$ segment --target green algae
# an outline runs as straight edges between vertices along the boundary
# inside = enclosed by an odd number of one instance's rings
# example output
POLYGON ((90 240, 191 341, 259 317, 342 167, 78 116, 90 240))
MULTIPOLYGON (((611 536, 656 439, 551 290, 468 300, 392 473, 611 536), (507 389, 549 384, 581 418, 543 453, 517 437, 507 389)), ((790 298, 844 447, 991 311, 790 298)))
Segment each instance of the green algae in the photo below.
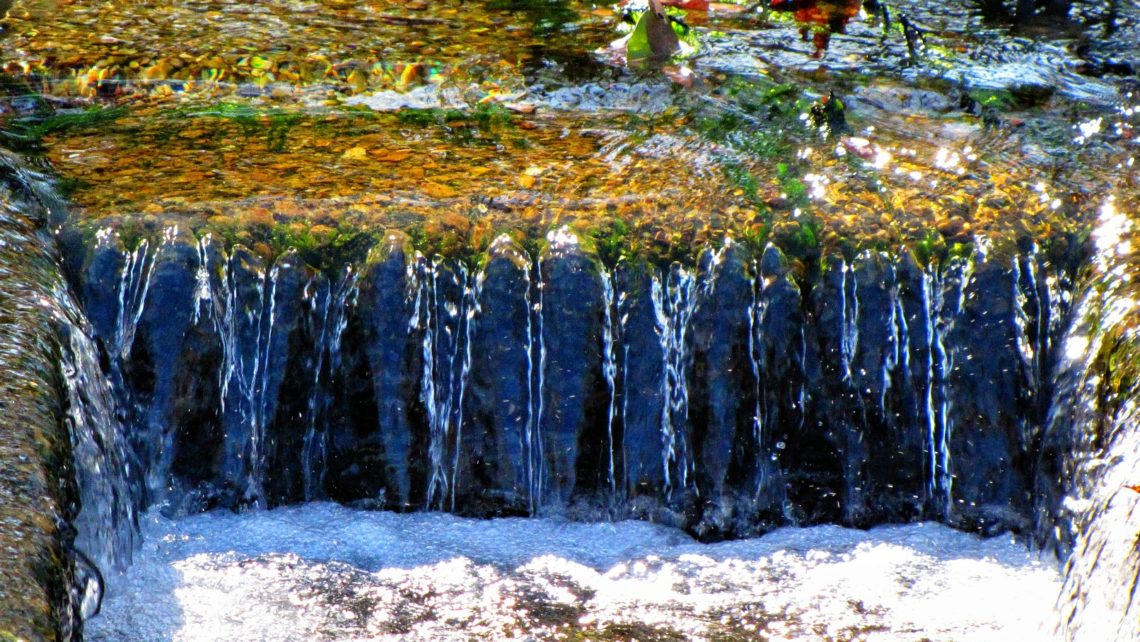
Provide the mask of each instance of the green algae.
POLYGON ((10 119, 0 131, 0 136, 10 148, 29 151, 40 151, 43 147, 43 140, 50 135, 64 135, 89 130, 99 130, 123 115, 126 110, 120 107, 92 106, 76 110, 57 111, 48 109, 39 114, 10 119))

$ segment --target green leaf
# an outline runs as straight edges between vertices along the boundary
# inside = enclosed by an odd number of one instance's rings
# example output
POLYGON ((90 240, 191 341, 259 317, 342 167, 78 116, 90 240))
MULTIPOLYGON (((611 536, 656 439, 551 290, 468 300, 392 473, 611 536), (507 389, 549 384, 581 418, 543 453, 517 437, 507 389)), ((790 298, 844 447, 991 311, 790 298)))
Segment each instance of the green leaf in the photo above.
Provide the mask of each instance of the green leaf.
POLYGON ((641 14, 627 42, 627 59, 639 59, 652 56, 652 49, 649 42, 648 33, 648 21, 647 17, 650 12, 646 11, 641 14))

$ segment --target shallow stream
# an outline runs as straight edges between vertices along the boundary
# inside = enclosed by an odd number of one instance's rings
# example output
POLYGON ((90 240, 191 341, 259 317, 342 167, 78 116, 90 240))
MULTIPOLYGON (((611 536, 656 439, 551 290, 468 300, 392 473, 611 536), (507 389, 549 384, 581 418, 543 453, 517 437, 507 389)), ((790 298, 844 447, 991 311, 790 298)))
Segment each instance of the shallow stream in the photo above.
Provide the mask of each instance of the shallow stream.
MULTIPOLYGON (((1047 459, 1070 446, 1052 395, 1093 406, 1070 379, 1053 380, 1057 363, 1078 382, 1097 365, 1078 353, 1100 329, 1080 327, 1069 312, 1136 304, 1105 283, 1131 279, 1132 245, 1097 241, 1129 235, 1140 205, 1136 160, 1140 147, 1140 5, 1075 1, 1066 19, 1043 15, 1022 25, 990 2, 731 2, 675 14, 684 56, 634 61, 637 16, 618 5, 578 0, 193 2, 16 0, 0 33, 0 134, 22 163, 44 170, 69 202, 46 216, 71 292, 55 292, 70 316, 63 369, 83 500, 78 543, 106 575, 102 612, 85 623, 87 640, 755 640, 945 642, 1049 639, 1055 632, 1061 564, 1028 551, 1029 538, 1050 552, 1083 543, 1062 465, 1047 459)), ((1133 324, 1116 316, 1107 323, 1128 338, 1133 324)))

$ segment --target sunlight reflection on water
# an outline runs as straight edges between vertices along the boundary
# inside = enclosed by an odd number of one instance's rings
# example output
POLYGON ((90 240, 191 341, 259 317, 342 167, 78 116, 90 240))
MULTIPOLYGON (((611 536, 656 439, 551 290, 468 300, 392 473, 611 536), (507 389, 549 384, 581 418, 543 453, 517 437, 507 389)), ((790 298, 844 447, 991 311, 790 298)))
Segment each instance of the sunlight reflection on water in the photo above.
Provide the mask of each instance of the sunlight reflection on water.
POLYGON ((711 544, 696 543, 682 532, 642 522, 583 524, 541 519, 471 520, 448 515, 359 512, 331 504, 317 504, 246 514, 212 513, 172 521, 152 514, 145 519, 145 543, 133 570, 112 580, 103 614, 87 624, 90 640, 135 640, 470 639, 572 639, 585 632, 604 640, 654 635, 682 639, 748 639, 760 634, 772 639, 914 640, 916 635, 961 641, 1032 639, 1055 597, 1060 580, 1055 565, 1037 559, 1009 536, 985 540, 932 523, 889 526, 863 531, 826 526, 781 529, 757 539, 711 544))

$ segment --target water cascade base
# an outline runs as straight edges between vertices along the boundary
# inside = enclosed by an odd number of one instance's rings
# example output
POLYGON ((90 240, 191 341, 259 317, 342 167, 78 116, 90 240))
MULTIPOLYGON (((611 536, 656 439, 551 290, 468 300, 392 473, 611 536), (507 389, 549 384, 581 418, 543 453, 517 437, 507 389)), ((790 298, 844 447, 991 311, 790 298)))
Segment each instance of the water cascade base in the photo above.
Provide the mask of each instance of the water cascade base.
POLYGON ((833 526, 779 529, 761 538, 709 545, 697 543, 679 530, 640 522, 570 523, 547 519, 474 520, 436 513, 400 514, 356 511, 325 502, 240 514, 215 512, 173 520, 153 514, 145 517, 144 544, 130 575, 113 580, 103 615, 88 624, 88 640, 350 640, 630 640, 863 640, 910 642, 918 639, 968 641, 1045 639, 1037 627, 1051 609, 1061 580, 1054 561, 1038 562, 1023 545, 1005 536, 986 540, 933 523, 879 527, 866 532, 833 526))

